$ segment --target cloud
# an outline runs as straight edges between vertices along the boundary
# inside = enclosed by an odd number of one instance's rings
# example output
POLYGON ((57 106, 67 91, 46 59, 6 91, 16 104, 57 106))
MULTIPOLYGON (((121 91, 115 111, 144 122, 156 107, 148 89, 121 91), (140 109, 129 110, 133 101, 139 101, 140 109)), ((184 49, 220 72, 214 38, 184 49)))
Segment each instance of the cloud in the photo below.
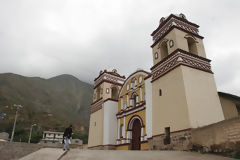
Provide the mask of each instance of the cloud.
POLYGON ((189 20, 200 25, 200 34, 206 38, 204 40, 207 57, 212 60, 212 65, 219 91, 220 90, 240 95, 240 78, 238 61, 240 50, 238 43, 238 39, 240 23, 236 18, 239 13, 240 2, 232 0, 226 1, 220 0, 214 0, 210 1, 206 0, 198 1, 185 0, 177 1, 171 0, 167 1, 151 0, 125 1, 117 0, 113 1, 109 0, 91 0, 87 1, 71 0, 20 0, 0 1, 0 72, 11 72, 28 76, 39 76, 47 78, 64 73, 71 74, 86 82, 93 83, 93 79, 97 76, 100 70, 106 68, 114 67, 118 69, 120 73, 127 76, 138 68, 142 68, 149 71, 152 64, 152 52, 150 46, 152 42, 150 34, 158 25, 159 19, 172 13, 184 13, 189 20))

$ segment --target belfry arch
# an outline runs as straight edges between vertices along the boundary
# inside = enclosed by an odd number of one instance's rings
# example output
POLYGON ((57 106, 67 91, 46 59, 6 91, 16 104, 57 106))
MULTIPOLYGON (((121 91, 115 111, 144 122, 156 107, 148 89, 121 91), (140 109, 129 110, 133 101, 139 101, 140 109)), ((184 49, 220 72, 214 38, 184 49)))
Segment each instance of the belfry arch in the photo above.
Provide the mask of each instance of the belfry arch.
POLYGON ((194 37, 190 35, 186 35, 185 38, 187 39, 187 43, 188 47, 190 53, 197 55, 198 55, 197 47, 196 43, 197 44, 196 38, 194 38, 194 37))
POLYGON ((163 39, 162 42, 159 43, 160 54, 161 56, 161 60, 168 56, 168 43, 167 45, 168 40, 167 39, 163 39))
POLYGON ((111 89, 111 98, 117 100, 118 98, 118 87, 116 86, 112 86, 111 89))

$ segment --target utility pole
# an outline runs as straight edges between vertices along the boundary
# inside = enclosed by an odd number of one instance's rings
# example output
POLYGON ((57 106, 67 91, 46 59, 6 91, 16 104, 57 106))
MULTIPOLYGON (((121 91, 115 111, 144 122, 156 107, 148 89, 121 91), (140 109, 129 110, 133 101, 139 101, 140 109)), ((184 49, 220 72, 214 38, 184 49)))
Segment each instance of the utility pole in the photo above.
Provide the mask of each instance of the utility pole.
POLYGON ((33 125, 34 126, 36 126, 36 124, 32 124, 30 129, 29 140, 28 138, 28 143, 30 143, 32 132, 33 125))
POLYGON ((14 104, 13 106, 16 107, 17 110, 16 111, 15 119, 14 123, 11 137, 10 142, 12 142, 14 137, 15 128, 18 114, 18 110, 21 108, 23 108, 23 106, 14 104))

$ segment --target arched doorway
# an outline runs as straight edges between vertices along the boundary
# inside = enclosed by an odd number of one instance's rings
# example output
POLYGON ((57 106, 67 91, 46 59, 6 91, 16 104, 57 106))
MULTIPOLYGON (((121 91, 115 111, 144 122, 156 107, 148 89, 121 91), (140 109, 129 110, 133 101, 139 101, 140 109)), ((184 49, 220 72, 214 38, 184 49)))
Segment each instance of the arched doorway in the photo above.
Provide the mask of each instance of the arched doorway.
POLYGON ((132 132, 132 138, 131 149, 134 150, 140 150, 141 148, 140 149, 141 145, 141 124, 139 119, 135 119, 133 123, 132 132))

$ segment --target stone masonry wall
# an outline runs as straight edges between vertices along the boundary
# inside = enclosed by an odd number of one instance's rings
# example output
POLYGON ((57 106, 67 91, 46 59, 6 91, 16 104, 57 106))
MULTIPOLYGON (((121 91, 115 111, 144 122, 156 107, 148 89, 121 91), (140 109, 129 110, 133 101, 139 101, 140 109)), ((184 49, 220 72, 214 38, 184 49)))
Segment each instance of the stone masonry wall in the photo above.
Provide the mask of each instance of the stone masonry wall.
POLYGON ((240 117, 237 117, 229 120, 225 120, 217 123, 202 127, 194 129, 191 129, 183 131, 174 132, 170 134, 171 139, 171 143, 169 144, 164 144, 165 134, 160 135, 152 137, 153 138, 148 139, 149 147, 150 150, 195 150, 203 152, 224 152, 239 151, 240 153, 240 117))
POLYGON ((174 134, 174 132, 170 134, 171 140, 170 144, 164 144, 165 135, 164 134, 157 136, 155 136, 148 140, 149 145, 149 149, 152 150, 188 150, 192 148, 191 141, 191 131, 189 130, 185 130, 187 131, 175 132, 174 134))
POLYGON ((199 147, 206 151, 219 152, 225 152, 233 150, 238 151, 240 151, 240 117, 239 117, 228 120, 225 120, 214 124, 199 128, 192 130, 192 143, 195 147, 199 148, 199 147))

